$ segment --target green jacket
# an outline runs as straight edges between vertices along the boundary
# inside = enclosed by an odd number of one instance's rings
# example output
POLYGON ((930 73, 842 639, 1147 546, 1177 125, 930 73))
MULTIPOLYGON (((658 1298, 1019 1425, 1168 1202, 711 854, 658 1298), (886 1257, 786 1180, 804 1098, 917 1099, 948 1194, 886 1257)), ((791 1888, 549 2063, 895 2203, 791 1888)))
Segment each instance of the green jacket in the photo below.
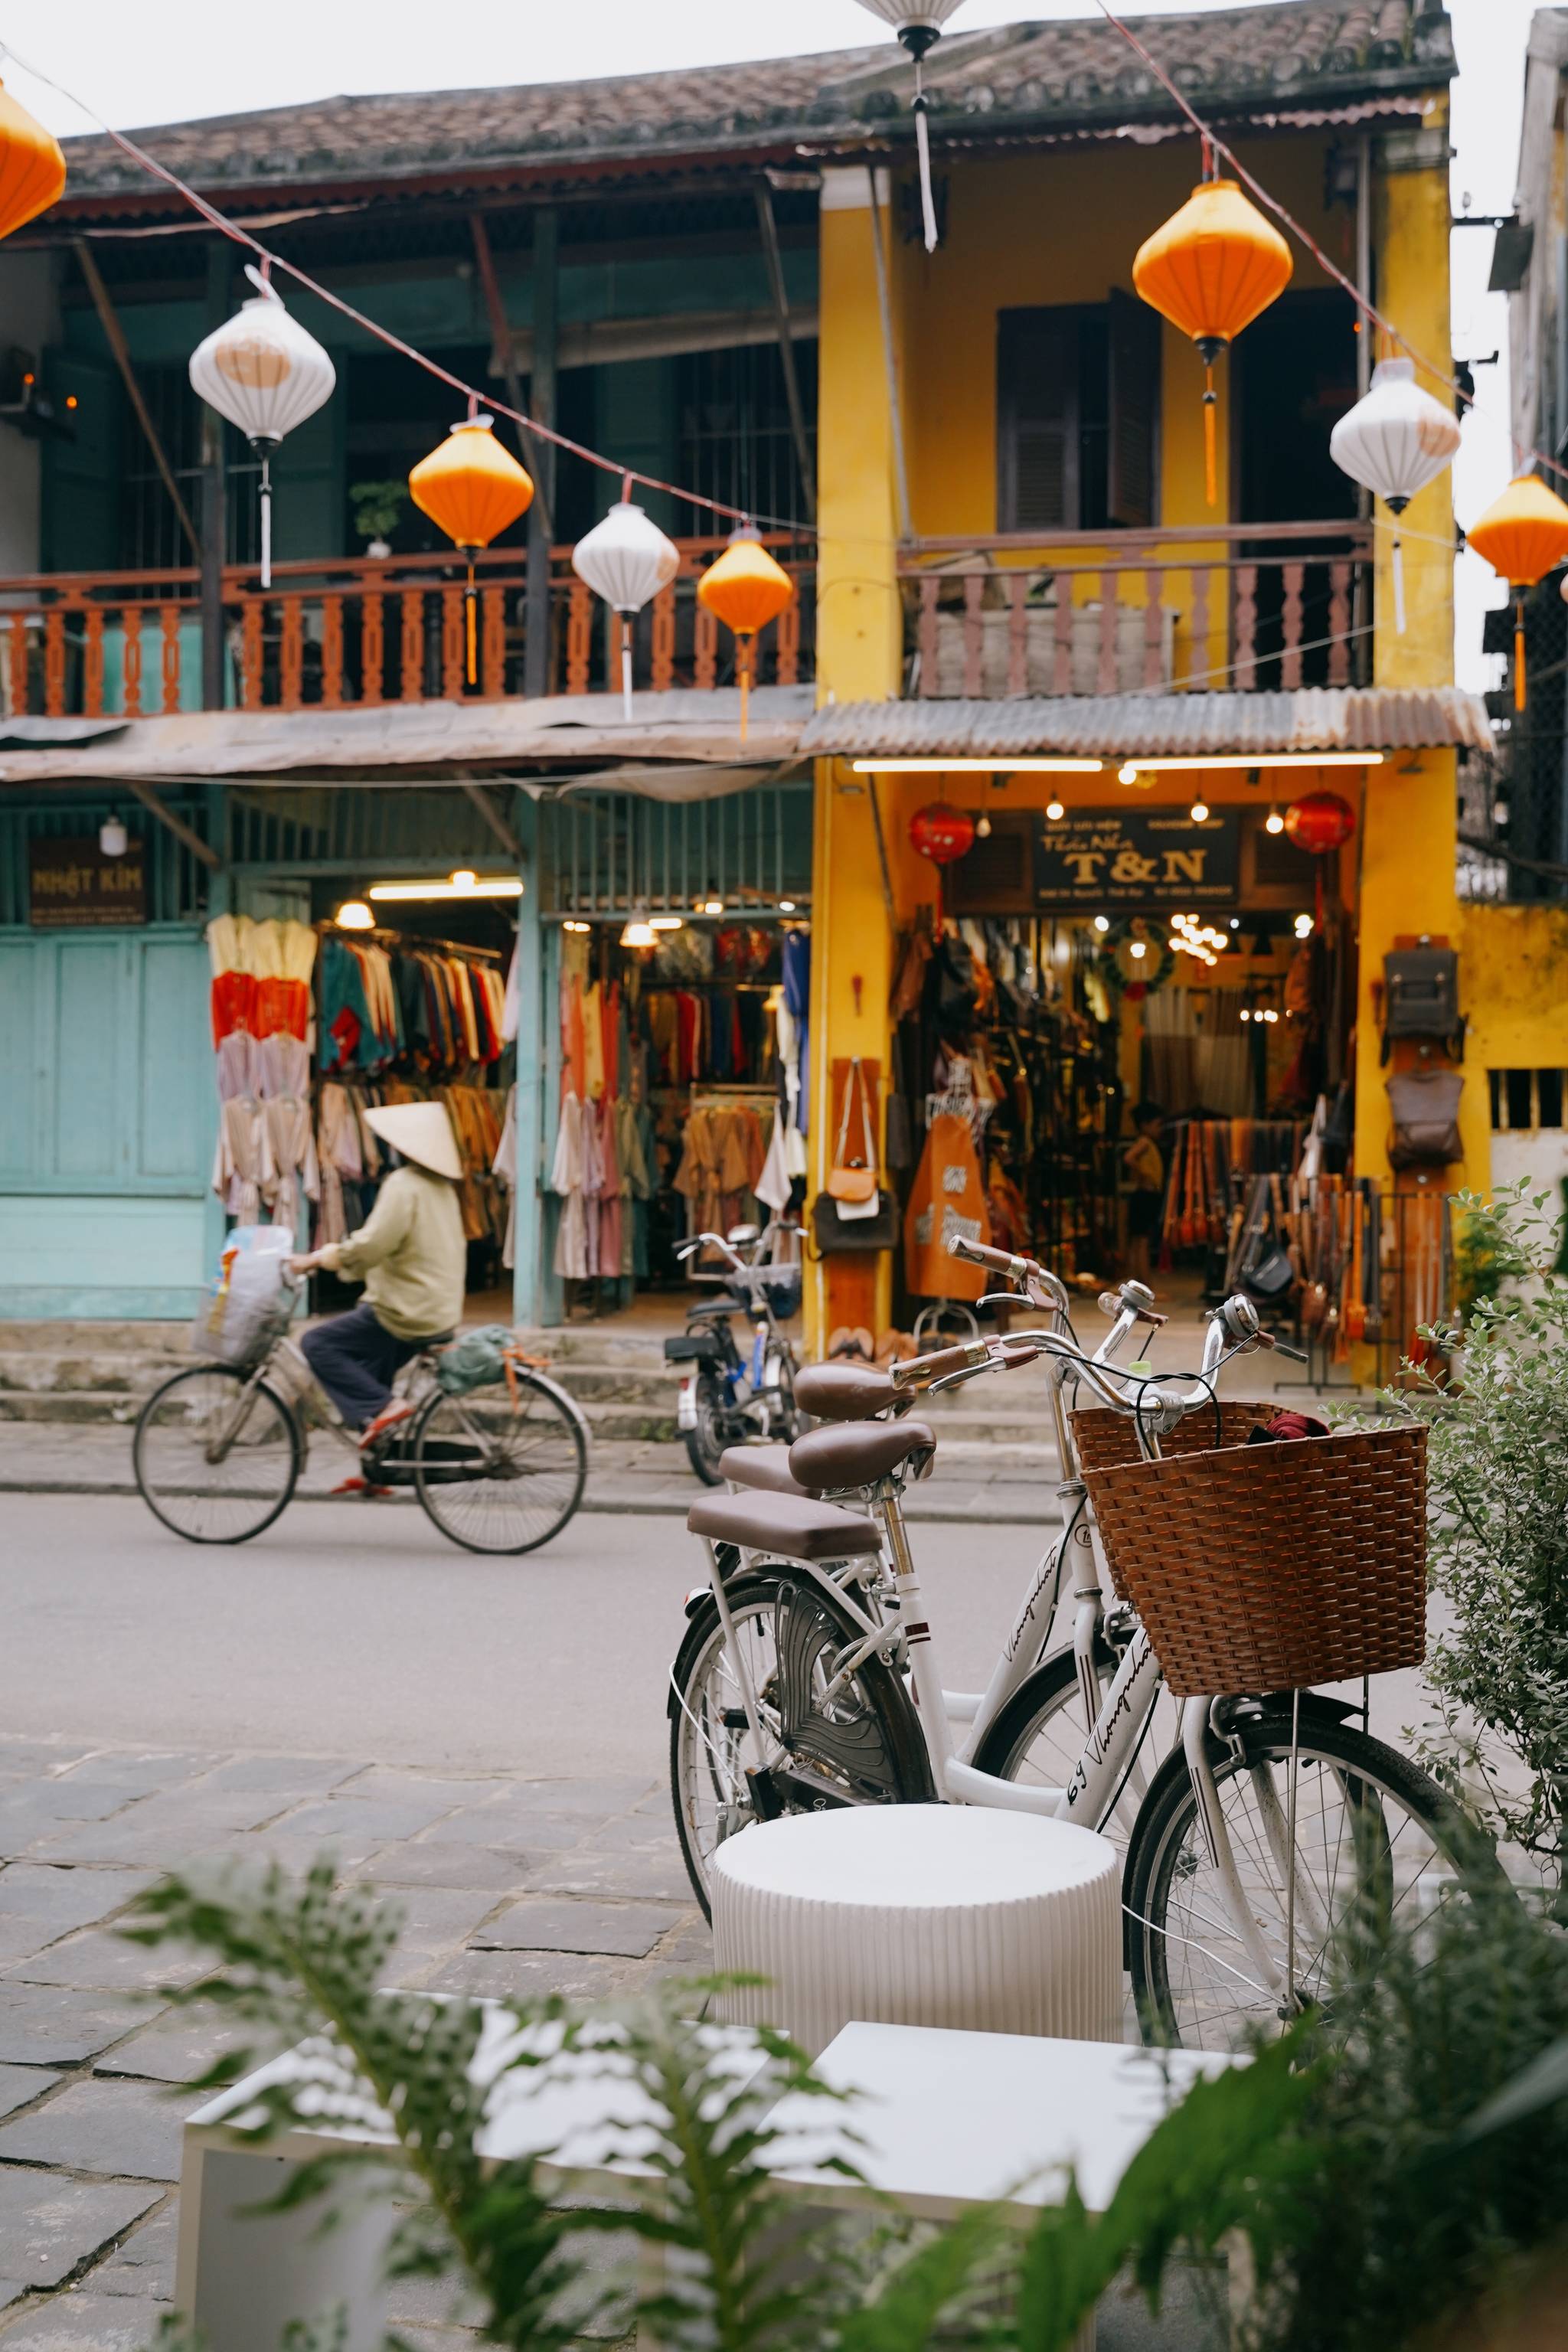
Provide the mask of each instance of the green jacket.
POLYGON ((384 1182, 368 1222, 346 1240, 321 1247, 321 1261, 350 1280, 363 1280, 365 1299, 385 1328, 399 1338, 416 1340, 449 1331, 459 1323, 466 1288, 466 1242, 457 1189, 450 1181, 408 1164, 394 1171, 384 1182))

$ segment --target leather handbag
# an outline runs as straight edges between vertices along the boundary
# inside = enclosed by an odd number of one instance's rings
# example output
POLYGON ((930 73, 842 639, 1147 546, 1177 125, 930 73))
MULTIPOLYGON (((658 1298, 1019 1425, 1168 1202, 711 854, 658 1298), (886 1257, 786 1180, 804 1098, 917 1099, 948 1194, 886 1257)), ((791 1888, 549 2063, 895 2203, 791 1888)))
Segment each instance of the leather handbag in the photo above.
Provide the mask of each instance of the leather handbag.
POLYGON ((1447 1069, 1400 1071, 1385 1081, 1394 1127, 1388 1155, 1394 1169, 1450 1164, 1464 1157, 1458 1114, 1465 1078, 1458 1072, 1447 1069))
POLYGON ((880 1186, 865 1212, 846 1217, 841 1203, 826 1192, 818 1195, 812 1206, 813 1236, 817 1256, 891 1249, 895 1245, 898 1231, 897 1211, 893 1194, 880 1186))
POLYGON ((840 1215, 850 1221, 868 1220, 875 1216, 879 1189, 876 1149, 873 1132, 868 1089, 859 1055, 852 1059, 844 1091, 841 1121, 832 1167, 826 1180, 826 1191, 838 1205, 840 1215), (862 1135, 856 1151, 849 1150, 849 1135, 852 1109, 858 1100, 862 1135))

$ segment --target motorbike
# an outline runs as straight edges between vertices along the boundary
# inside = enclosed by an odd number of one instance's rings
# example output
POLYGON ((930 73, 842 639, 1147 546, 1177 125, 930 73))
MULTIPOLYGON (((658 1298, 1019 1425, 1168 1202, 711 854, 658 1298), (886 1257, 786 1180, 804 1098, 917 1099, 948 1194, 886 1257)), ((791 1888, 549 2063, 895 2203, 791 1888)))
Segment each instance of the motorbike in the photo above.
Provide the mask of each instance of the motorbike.
POLYGON ((795 1404, 794 1385, 796 1360, 792 1341, 781 1327, 799 1312, 802 1296, 801 1265, 761 1264, 759 1258, 778 1234, 799 1229, 775 1221, 765 1228, 739 1224, 723 1236, 705 1232, 680 1245, 675 1255, 684 1262, 710 1250, 722 1260, 718 1295, 688 1309, 684 1333, 665 1340, 665 1360, 682 1368, 676 1419, 696 1475, 707 1486, 722 1484, 718 1459, 728 1447, 758 1439, 793 1443, 807 1425, 795 1404), (737 1339, 734 1322, 744 1314, 749 1323, 743 1349, 737 1339))

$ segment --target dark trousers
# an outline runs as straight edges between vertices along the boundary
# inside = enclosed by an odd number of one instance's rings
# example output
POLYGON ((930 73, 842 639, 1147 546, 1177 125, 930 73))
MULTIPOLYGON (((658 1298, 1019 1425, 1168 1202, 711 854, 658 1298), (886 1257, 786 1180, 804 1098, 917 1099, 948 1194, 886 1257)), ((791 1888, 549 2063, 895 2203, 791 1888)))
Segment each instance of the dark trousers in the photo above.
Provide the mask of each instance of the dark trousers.
POLYGON ((370 1306, 363 1302, 350 1311, 306 1331, 299 1342, 315 1377, 350 1429, 361 1429, 391 1402, 393 1376, 427 1344, 425 1340, 399 1338, 381 1325, 370 1306))

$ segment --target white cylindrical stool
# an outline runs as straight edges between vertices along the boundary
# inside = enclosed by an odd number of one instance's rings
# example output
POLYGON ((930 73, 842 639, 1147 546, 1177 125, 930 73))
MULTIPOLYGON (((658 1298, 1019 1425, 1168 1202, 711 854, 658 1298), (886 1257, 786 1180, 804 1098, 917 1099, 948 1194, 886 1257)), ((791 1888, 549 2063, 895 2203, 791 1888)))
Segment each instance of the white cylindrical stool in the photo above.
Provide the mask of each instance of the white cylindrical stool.
POLYGON ((724 2013, 735 2023, 770 2022, 788 2032, 815 2058, 850 2021, 904 2023, 1085 2040, 1121 2040, 1123 2010, 1119 1857, 1099 1834, 1035 1814, 935 1804, 837 1809, 764 1823, 724 1842, 713 1856, 713 1919, 717 1971, 755 1974, 768 1982, 727 1992, 724 2013))

